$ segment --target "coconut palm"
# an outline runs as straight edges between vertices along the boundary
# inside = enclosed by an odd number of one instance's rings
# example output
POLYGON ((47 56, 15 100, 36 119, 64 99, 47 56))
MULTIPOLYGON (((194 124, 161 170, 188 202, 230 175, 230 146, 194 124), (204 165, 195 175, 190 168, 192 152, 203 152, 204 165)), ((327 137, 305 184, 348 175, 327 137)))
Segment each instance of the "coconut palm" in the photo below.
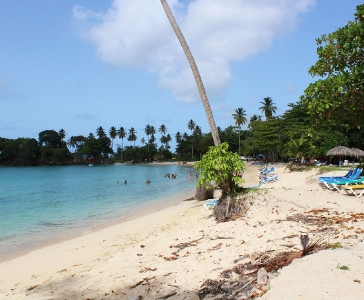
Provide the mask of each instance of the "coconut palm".
POLYGON ((141 140, 142 145, 144 146, 146 143, 144 136, 141 140))
POLYGON ((181 142, 182 136, 180 132, 177 132, 175 136, 176 142, 179 143, 181 142))
POLYGON ((107 136, 106 135, 106 134, 102 126, 98 127, 96 130, 96 134, 99 138, 107 136))
POLYGON ((240 139, 241 125, 243 125, 245 124, 247 120, 246 117, 246 113, 245 109, 244 109, 240 107, 240 108, 235 109, 235 113, 231 115, 234 117, 235 123, 239 128, 239 157, 240 155, 240 139))
POLYGON ((121 138, 122 140, 122 149, 123 147, 123 140, 126 136, 126 132, 124 128, 125 127, 121 127, 117 130, 117 134, 118 138, 121 138))
POLYGON ((271 97, 267 97, 263 99, 265 101, 261 102, 260 102, 263 106, 259 108, 264 114, 266 118, 270 118, 276 112, 277 108, 273 102, 272 98, 271 97))
POLYGON ((162 143, 162 147, 165 147, 163 146, 165 143, 165 137, 164 135, 167 131, 167 129, 165 125, 163 123, 159 128, 158 130, 162 135, 160 139, 161 143, 162 143))
MULTIPOLYGON (((195 129, 196 124, 192 119, 188 122, 187 126, 190 131, 191 129, 191 138, 193 134, 193 132, 194 128, 195 129)), ((193 162, 193 138, 192 141, 192 149, 191 153, 192 157, 191 159, 193 162)))
POLYGON ((156 141, 156 139, 154 135, 155 134, 152 134, 149 140, 149 143, 152 144, 156 141))
POLYGON ((196 82, 197 86, 205 111, 214 142, 216 146, 220 144, 220 139, 213 116, 211 109, 205 89, 198 69, 194 59, 187 43, 173 15, 166 0, 161 0, 161 3, 164 9, 168 19, 180 43, 189 63, 196 82))
MULTIPOLYGON (((149 135, 151 134, 151 126, 148 124, 147 124, 144 129, 144 131, 147 136, 147 140, 149 141, 149 135)), ((149 149, 149 142, 148 143, 148 151, 149 149)))
POLYGON ((165 140, 166 149, 169 149, 170 148, 169 143, 171 140, 172 142, 172 138, 170 134, 167 134, 165 140))
POLYGON ((261 121, 261 116, 254 114, 254 115, 250 117, 250 122, 259 121, 261 121))
POLYGON ((112 126, 109 131, 109 135, 112 141, 112 145, 111 147, 113 150, 113 142, 117 135, 117 129, 113 126, 112 126))
POLYGON ((134 144, 134 149, 135 147, 135 142, 137 139, 136 133, 137 133, 133 127, 132 127, 129 129, 128 138, 127 137, 128 141, 132 142, 133 140, 134 144))
POLYGON ((156 130, 154 126, 150 126, 150 130, 149 130, 151 138, 150 138, 148 142, 149 144, 153 144, 155 142, 155 138, 156 130))

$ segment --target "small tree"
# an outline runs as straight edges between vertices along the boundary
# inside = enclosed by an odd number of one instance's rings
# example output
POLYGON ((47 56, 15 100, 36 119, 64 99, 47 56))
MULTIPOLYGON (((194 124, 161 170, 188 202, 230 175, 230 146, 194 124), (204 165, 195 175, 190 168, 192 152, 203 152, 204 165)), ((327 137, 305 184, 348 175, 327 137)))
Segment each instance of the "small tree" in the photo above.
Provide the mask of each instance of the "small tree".
POLYGON ((230 197, 236 195, 239 185, 244 182, 244 179, 238 176, 239 171, 245 170, 245 163, 240 159, 239 155, 228 150, 229 146, 226 142, 216 146, 209 147, 209 151, 204 155, 203 155, 201 160, 194 165, 195 169, 200 172, 200 178, 198 181, 198 186, 205 185, 209 185, 213 182, 215 182, 217 188, 220 188, 222 192, 222 196, 220 200, 224 199, 228 199, 226 210, 226 217, 228 216, 230 203, 230 197))

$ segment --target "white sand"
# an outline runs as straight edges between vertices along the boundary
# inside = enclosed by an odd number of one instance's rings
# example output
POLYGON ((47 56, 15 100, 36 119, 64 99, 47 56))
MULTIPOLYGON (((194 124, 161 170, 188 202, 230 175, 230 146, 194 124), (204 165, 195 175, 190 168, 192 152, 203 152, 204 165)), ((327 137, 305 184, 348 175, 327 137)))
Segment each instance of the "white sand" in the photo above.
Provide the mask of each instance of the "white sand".
MULTIPOLYGON (((285 173, 282 167, 277 167, 280 181, 267 185, 251 198, 251 206, 245 219, 217 224, 211 216, 211 212, 204 209, 201 203, 194 201, 183 202, 172 207, 80 237, 34 251, 28 254, 0 264, 0 299, 132 299, 142 295, 144 299, 155 299, 174 294, 168 299, 199 299, 197 292, 206 279, 218 279, 223 270, 233 267, 241 262, 233 263, 241 255, 264 252, 268 250, 280 251, 301 250, 299 235, 307 232, 313 237, 319 230, 299 222, 286 221, 287 216, 315 209, 327 208, 331 217, 335 211, 341 216, 347 216, 351 213, 362 213, 364 209, 363 199, 322 189, 318 184, 316 171, 297 173, 285 173), (178 247, 190 242, 189 246, 179 251, 178 247)), ((336 229, 329 234, 331 244, 338 242, 347 247, 334 250, 326 250, 295 260, 272 277, 269 290, 261 299, 363 299, 364 274, 363 247, 364 225, 364 220, 359 218, 354 222, 332 225, 336 229), (340 266, 346 266, 350 270, 341 270, 340 266)), ((245 186, 256 185, 258 181, 256 167, 250 165, 244 176, 245 186)))

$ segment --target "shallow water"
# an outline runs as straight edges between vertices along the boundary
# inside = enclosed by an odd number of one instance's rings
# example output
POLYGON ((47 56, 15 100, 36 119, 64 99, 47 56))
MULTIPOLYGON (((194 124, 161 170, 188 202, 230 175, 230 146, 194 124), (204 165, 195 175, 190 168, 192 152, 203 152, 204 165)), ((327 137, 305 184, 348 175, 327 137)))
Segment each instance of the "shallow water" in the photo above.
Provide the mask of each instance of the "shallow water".
POLYGON ((100 224, 128 216, 147 205, 164 198, 169 198, 179 193, 193 189, 196 185, 196 181, 189 178, 190 168, 177 165, 159 165, 155 164, 129 165, 121 165, 83 166, 32 167, 0 167, 0 261, 43 245, 91 231, 100 224), (177 179, 165 178, 165 173, 177 173, 177 179), (147 179, 151 180, 151 184, 145 184, 147 179), (123 184, 126 179, 128 184, 123 184))

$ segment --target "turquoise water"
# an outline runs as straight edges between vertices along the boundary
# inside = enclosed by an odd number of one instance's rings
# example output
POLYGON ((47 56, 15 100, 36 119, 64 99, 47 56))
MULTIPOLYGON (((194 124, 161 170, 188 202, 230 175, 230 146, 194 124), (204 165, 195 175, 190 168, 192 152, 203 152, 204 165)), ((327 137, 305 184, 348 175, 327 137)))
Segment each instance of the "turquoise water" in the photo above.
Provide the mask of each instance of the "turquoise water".
POLYGON ((0 261, 26 251, 69 237, 91 231, 97 225, 127 216, 146 205, 158 200, 171 197, 182 192, 191 190, 196 186, 196 182, 188 177, 191 169, 176 165, 127 165, 106 165, 90 167, 86 166, 32 167, 0 167, 0 261), (177 173, 177 179, 165 178, 165 173, 177 173), (146 184, 146 179, 150 180, 151 184, 146 184), (126 179, 128 184, 123 184, 126 179))

